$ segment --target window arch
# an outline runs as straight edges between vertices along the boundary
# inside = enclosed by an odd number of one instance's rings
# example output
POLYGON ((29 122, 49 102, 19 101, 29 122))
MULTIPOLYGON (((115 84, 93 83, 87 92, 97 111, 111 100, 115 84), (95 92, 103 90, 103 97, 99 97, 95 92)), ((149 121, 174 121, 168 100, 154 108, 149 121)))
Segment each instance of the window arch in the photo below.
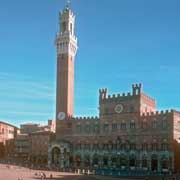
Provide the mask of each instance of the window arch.
POLYGON ((126 129, 126 123, 123 121, 121 124, 121 129, 126 129))
POLYGON ((71 36, 73 33, 73 26, 71 22, 70 24, 70 30, 71 36))
POLYGON ((152 127, 153 129, 157 128, 157 121, 158 120, 154 119, 152 121, 152 127))
POLYGON ((131 120, 130 125, 130 129, 135 129, 136 125, 134 120, 131 120))
POLYGON ((168 125, 167 120, 168 119, 163 119, 162 122, 162 128, 165 129, 166 129, 168 125))
POLYGON ((63 34, 66 30, 66 22, 62 22, 62 32, 63 34))
POLYGON ((146 119, 145 118, 142 122, 142 127, 143 129, 147 129, 148 128, 148 124, 146 119))

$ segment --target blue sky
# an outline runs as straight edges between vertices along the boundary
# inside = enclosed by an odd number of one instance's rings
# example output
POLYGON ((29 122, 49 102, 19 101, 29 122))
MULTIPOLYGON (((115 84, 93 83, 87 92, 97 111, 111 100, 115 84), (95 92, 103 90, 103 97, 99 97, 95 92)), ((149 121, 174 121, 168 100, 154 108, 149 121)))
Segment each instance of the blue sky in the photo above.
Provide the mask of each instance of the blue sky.
MULTIPOLYGON (((98 89, 104 87, 108 88, 110 93, 122 93, 131 90, 131 84, 142 82, 144 91, 156 99, 158 107, 158 109, 169 109, 173 108, 180 109, 180 23, 180 0, 152 0, 148 1, 144 0, 72 0, 72 6, 73 10, 76 15, 76 34, 78 38, 78 44, 79 48, 75 62, 75 115, 98 115, 98 89)), ((29 122, 44 123, 55 116, 55 105, 56 53, 54 42, 55 34, 58 30, 58 12, 64 8, 66 0, 1 0, 0 5, 0 95, 0 120, 6 121, 18 126, 22 123, 29 122)))

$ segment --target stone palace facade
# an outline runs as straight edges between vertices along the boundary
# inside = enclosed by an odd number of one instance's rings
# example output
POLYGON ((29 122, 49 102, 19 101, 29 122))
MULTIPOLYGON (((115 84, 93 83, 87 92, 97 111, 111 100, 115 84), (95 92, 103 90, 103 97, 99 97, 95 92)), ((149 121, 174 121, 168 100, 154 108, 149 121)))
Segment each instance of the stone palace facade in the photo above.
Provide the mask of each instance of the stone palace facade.
POLYGON ((56 111, 56 138, 50 142, 48 152, 49 156, 48 161, 49 166, 61 168, 78 168, 102 170, 103 169, 109 169, 123 171, 132 171, 165 172, 173 171, 175 167, 175 159, 174 142, 180 142, 180 112, 175 110, 157 111, 155 100, 144 93, 141 84, 136 84, 132 85, 131 92, 118 94, 109 95, 107 89, 99 89, 99 117, 83 117, 75 118, 73 114, 74 90, 74 62, 77 49, 77 39, 74 32, 75 26, 75 16, 69 6, 66 6, 64 10, 60 14, 60 30, 56 37, 57 57, 57 88, 56 111))

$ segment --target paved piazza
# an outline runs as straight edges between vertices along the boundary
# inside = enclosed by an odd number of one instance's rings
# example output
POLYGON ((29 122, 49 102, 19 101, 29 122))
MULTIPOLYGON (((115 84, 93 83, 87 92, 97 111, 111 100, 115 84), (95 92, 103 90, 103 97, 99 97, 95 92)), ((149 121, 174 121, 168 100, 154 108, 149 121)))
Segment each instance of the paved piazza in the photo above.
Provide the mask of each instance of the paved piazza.
MULTIPOLYGON (((42 178, 35 177, 35 173, 40 173, 41 171, 32 170, 20 167, 14 166, 12 166, 8 167, 4 165, 0 165, 0 180, 33 180, 40 179, 42 178)), ((58 180, 134 180, 136 179, 118 178, 105 177, 97 176, 86 176, 78 175, 71 173, 53 172, 47 171, 43 171, 46 174, 47 178, 45 179, 50 179, 50 174, 53 174, 53 179, 58 180)), ((149 180, 159 180, 162 178, 149 178, 149 180)))

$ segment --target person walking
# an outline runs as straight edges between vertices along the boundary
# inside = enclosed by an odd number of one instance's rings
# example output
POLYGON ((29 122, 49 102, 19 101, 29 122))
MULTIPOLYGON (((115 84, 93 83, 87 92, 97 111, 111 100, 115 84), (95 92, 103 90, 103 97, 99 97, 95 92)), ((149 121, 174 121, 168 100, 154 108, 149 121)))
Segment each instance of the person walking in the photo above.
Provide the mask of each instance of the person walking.
POLYGON ((51 173, 50 175, 50 179, 53 179, 53 175, 51 173))

